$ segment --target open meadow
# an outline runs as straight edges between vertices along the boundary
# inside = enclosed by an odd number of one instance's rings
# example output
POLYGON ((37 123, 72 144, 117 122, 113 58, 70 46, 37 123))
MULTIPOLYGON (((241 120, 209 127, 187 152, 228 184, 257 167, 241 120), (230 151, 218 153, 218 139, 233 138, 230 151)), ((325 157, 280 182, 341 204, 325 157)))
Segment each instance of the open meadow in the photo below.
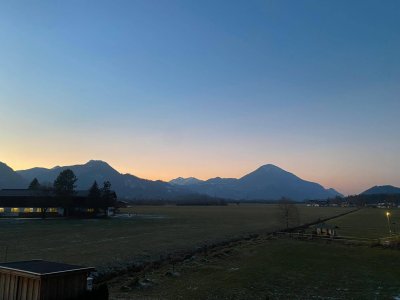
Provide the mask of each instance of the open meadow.
POLYGON ((217 249, 206 256, 194 257, 174 267, 174 276, 168 276, 172 269, 170 265, 146 274, 140 278, 127 275, 110 282, 111 299, 194 299, 349 299, 393 299, 400 294, 400 259, 398 250, 343 245, 324 241, 304 241, 279 238, 263 241, 243 241, 239 245, 217 249))
POLYGON ((327 222, 338 227, 338 235, 361 238, 377 239, 389 236, 389 227, 386 212, 390 212, 389 222, 390 224, 390 228, 393 234, 400 234, 400 209, 396 208, 392 209, 368 208, 364 208, 353 213, 327 222))
MULTIPOLYGON (((319 239, 307 240, 290 239, 284 236, 272 236, 264 235, 253 239, 241 241, 213 249, 207 253, 197 254, 176 265, 167 264, 150 272, 127 274, 110 281, 111 299, 266 299, 400 299, 400 250, 377 246, 372 243, 362 244, 319 239)), ((388 234, 388 226, 384 209, 365 208, 334 219, 327 222, 338 225, 338 234, 375 240, 388 234)), ((398 219, 399 210, 391 210, 392 223, 398 219)), ((321 208, 312 208, 316 211, 321 208)))
MULTIPOLYGON (((276 205, 246 204, 223 206, 137 206, 121 210, 123 214, 120 218, 98 219, 49 219, 45 220, 13 219, 0 219, 0 260, 5 261, 35 259, 42 259, 93 266, 102 271, 107 271, 110 266, 122 266, 133 262, 150 260, 172 251, 191 249, 205 244, 253 233, 277 230, 284 227, 284 223, 280 216, 279 209, 276 205)), ((350 210, 346 208, 310 207, 299 205, 300 221, 303 223, 337 215, 350 210)))

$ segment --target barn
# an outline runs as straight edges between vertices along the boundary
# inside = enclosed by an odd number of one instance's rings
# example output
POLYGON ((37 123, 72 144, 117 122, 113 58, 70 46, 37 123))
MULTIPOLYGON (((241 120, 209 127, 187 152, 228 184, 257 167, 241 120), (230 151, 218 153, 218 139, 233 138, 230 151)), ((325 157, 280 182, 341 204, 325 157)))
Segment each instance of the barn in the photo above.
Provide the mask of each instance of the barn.
POLYGON ((55 299, 60 300, 75 299, 83 295, 87 288, 88 274, 94 270, 94 268, 66 264, 41 260, 31 260, 29 261, 24 261, 0 263, 0 300, 50 300, 55 299))
MULTIPOLYGON (((22 217, 33 218, 56 217, 70 216, 85 217, 91 217, 96 216, 96 208, 94 204, 90 202, 88 196, 90 191, 84 190, 79 190, 74 192, 73 196, 68 199, 57 197, 53 191, 21 189, 2 189, 0 192, 0 217, 22 217)), ((108 216, 113 215, 115 210, 114 206, 108 208, 106 212, 108 216)))

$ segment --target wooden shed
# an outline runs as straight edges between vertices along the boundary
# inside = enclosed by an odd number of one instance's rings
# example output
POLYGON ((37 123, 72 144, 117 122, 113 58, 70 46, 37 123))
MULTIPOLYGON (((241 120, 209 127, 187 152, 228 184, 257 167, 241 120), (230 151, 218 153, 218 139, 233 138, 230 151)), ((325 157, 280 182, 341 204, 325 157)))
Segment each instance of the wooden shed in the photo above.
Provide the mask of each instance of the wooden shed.
POLYGON ((0 300, 54 300, 75 299, 85 293, 87 285, 87 278, 89 274, 94 268, 72 265, 41 260, 32 260, 28 261, 22 261, 16 262, 0 263, 0 300))

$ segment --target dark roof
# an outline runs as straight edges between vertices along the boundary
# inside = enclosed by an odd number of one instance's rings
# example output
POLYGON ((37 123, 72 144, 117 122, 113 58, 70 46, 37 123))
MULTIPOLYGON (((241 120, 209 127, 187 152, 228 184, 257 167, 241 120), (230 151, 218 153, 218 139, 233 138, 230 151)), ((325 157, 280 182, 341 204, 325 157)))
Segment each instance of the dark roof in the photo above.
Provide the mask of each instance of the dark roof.
POLYGON ((21 189, 4 189, 0 190, 0 198, 1 196, 8 197, 40 197, 47 196, 44 191, 37 190, 21 189))
POLYGON ((63 273, 68 272, 79 271, 86 272, 95 270, 91 267, 85 267, 55 262, 51 262, 42 260, 32 260, 28 261, 20 261, 16 262, 0 263, 0 270, 2 269, 18 271, 31 274, 38 275, 48 275, 58 273, 63 273))
MULTIPOLYGON (((51 196, 51 197, 55 196, 53 191, 48 191, 39 190, 21 189, 3 189, 1 190, 0 191, 0 197, 47 197, 51 196)), ((87 197, 90 191, 86 190, 77 190, 79 191, 75 191, 74 196, 81 197, 87 197)))

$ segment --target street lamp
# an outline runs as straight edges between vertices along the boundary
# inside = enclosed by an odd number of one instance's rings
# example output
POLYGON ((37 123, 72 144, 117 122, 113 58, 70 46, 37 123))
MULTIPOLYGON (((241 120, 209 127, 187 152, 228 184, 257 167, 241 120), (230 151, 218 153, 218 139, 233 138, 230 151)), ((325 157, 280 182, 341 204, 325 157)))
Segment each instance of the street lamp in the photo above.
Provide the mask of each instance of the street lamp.
POLYGON ((390 223, 390 215, 391 215, 389 211, 387 211, 386 214, 388 226, 390 236, 391 234, 392 236, 392 233, 390 223))

